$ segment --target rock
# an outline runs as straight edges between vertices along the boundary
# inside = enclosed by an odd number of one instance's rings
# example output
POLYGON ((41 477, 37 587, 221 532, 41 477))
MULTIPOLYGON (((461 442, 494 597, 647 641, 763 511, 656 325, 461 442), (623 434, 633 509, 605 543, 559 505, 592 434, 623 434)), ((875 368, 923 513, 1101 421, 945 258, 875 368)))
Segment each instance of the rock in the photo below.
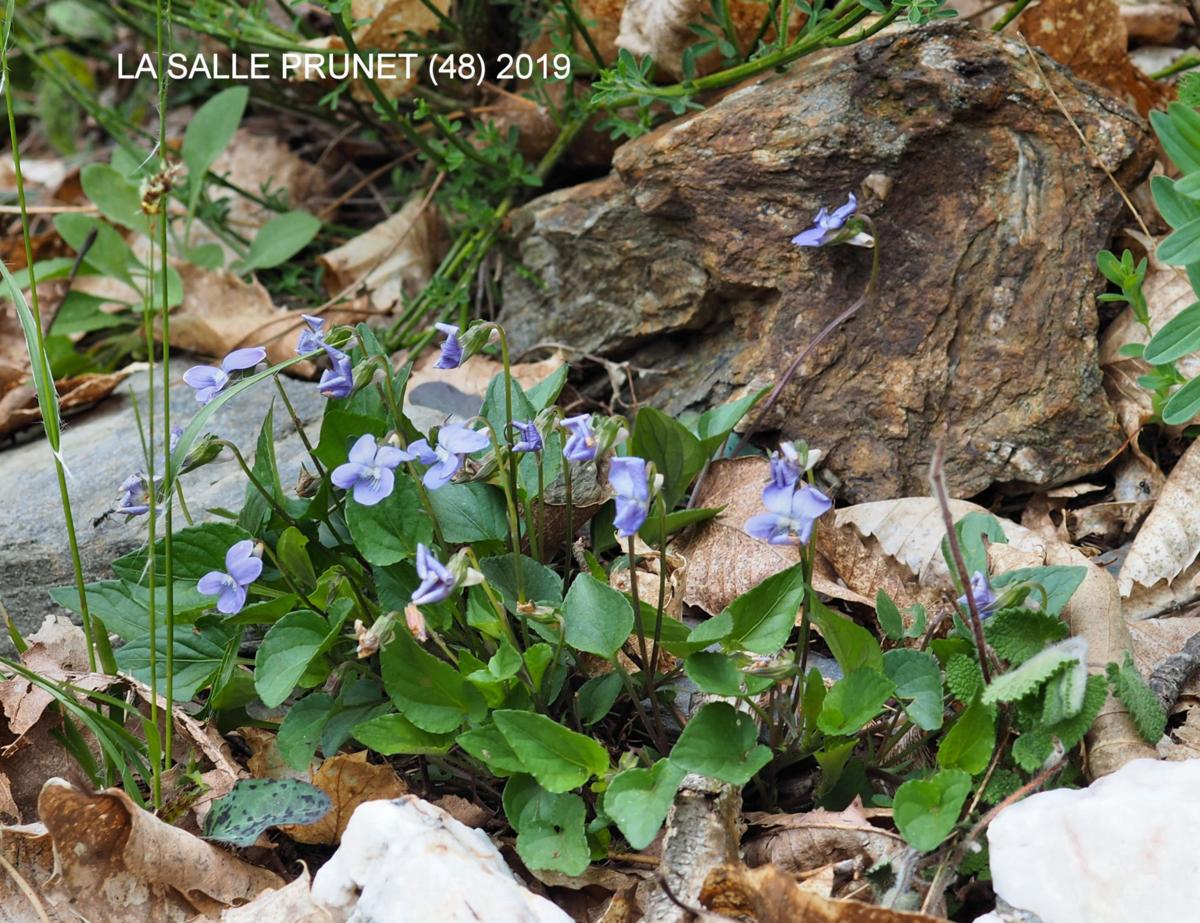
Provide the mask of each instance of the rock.
POLYGON ((1165 762, 1137 760, 1082 790, 1059 789, 1035 794, 1001 812, 988 828, 989 857, 994 889, 1010 905, 1036 914, 1043 923, 1126 923, 1133 920, 1193 920, 1200 895, 1200 862, 1194 842, 1200 811, 1195 793, 1200 786, 1200 761, 1165 762))
MULTIPOLYGON (((68 483, 84 572, 88 581, 110 578, 110 561, 146 542, 147 522, 143 517, 126 523, 116 516, 94 527, 92 521, 114 505, 121 481, 144 465, 129 391, 135 392, 142 414, 146 415, 148 374, 141 370, 98 408, 68 419, 63 432, 63 454, 71 474, 68 483)), ((44 438, 39 437, 0 453, 0 467, 8 486, 4 514, 0 518, 0 598, 22 632, 36 630, 48 613, 61 611, 46 594, 49 588, 73 582, 73 573, 54 465, 44 438)), ((237 444, 250 463, 263 418, 274 400, 277 458, 284 487, 294 485, 305 451, 274 386, 264 381, 217 410, 210 431, 237 444)), ((195 520, 213 518, 206 511, 217 506, 240 510, 246 490, 246 477, 227 450, 218 460, 183 477, 184 497, 195 520)), ((319 421, 325 402, 313 383, 282 379, 299 416, 305 424, 319 421)), ((181 382, 183 371, 194 362, 180 360, 172 363, 172 423, 185 424, 198 409, 191 389, 181 382)), ((155 371, 156 385, 161 383, 161 368, 155 371)), ((0 633, 0 645, 8 645, 7 636, 0 633)), ((315 441, 318 427, 312 426, 311 438, 315 441)), ((176 526, 184 524, 176 511, 176 526)))
POLYGON ((548 900, 524 889, 507 866, 497 849, 483 832, 467 827, 436 806, 411 795, 392 800, 370 801, 355 809, 337 852, 313 877, 312 898, 327 909, 337 923, 401 923, 436 920, 440 923, 570 923, 571 918, 548 900))
MULTIPOLYGON (((933 443, 948 429, 948 478, 957 495, 971 495, 996 482, 1059 483, 1099 469, 1121 445, 1120 429, 1102 389, 1097 362, 1095 297, 1104 288, 1094 260, 1119 222, 1119 195, 1067 124, 1021 43, 953 23, 882 36, 795 66, 789 73, 737 89, 709 109, 626 144, 616 153, 612 175, 537 198, 512 216, 519 263, 504 276, 504 321, 518 351, 543 340, 559 341, 659 371, 638 381, 638 395, 674 412, 721 402, 751 384, 770 383, 823 326, 861 295, 869 277, 871 251, 848 247, 804 251, 789 243, 822 204, 839 205, 854 190, 879 231, 881 267, 879 295, 817 350, 780 399, 769 425, 829 451, 828 466, 845 481, 845 497, 854 502, 926 492, 933 443)), ((1039 55, 1042 70, 1099 157, 1121 185, 1132 188, 1154 156, 1144 123, 1110 97, 1039 55)))

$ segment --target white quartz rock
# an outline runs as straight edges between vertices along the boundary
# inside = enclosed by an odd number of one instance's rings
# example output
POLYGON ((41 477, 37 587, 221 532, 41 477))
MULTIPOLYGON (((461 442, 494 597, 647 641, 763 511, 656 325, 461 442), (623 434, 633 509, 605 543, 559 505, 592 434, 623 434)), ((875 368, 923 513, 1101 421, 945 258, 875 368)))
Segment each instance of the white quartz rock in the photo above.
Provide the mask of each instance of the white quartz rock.
POLYGON ((1141 923, 1145 921, 1195 920, 1200 906, 1200 851, 1197 847, 1197 833, 1200 829, 1200 760, 1173 762, 1138 760, 1080 790, 1061 789, 1035 794, 1001 812, 987 830, 994 891, 1012 906, 1036 913, 1044 923, 1141 923))
POLYGON ((338 923, 556 923, 571 923, 571 918, 551 902, 525 889, 507 866, 499 852, 484 833, 464 825, 439 808, 411 794, 398 799, 366 802, 355 810, 336 853, 315 875, 312 888, 313 900, 327 908, 338 923))

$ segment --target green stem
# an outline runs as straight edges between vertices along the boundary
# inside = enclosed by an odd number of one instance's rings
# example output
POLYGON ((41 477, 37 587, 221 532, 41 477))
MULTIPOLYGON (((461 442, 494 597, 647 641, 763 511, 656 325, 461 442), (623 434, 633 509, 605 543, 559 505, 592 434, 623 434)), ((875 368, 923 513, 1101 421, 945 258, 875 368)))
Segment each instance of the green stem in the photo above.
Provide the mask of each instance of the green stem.
POLYGON ((519 459, 508 444, 513 425, 512 396, 512 378, 509 348, 506 334, 502 327, 495 325, 494 329, 498 331, 501 348, 504 382, 505 404, 505 426, 503 436, 504 447, 507 451, 506 465, 507 471, 507 488, 511 538, 514 560, 514 567, 519 604, 526 602, 520 548, 521 548, 520 525, 518 510, 518 483, 517 476, 519 459))
POLYGON ((645 632, 642 617, 637 578, 635 544, 635 535, 629 535, 627 549, 630 584, 640 655, 642 662, 643 684, 645 695, 649 698, 654 722, 656 745, 662 750, 665 745, 665 736, 654 687, 656 664, 649 659, 645 632))
POLYGON ((564 456, 562 460, 562 469, 564 480, 566 540, 567 547, 564 565, 564 587, 569 588, 573 558, 573 537, 574 533, 573 510, 573 490, 571 466, 572 462, 564 456))
POLYGON ((1016 0, 1006 11, 1002 18, 995 23, 992 27, 992 31, 996 32, 1000 32, 1018 16, 1029 4, 1032 0, 1016 0))
MULTIPOLYGON (((667 519, 666 504, 660 494, 658 498, 659 520, 661 539, 659 550, 660 554, 659 569, 659 581, 658 596, 650 662, 652 666, 651 673, 656 673, 658 661, 662 627, 664 615, 665 595, 668 565, 667 560, 667 519)), ((654 685, 652 681, 652 690, 654 685)))

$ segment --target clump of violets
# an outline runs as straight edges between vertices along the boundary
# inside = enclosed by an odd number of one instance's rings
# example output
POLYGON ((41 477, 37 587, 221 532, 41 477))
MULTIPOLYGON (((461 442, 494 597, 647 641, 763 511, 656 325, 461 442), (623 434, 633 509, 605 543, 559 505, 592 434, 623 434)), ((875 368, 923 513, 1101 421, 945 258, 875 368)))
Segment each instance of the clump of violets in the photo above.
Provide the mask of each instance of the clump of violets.
POLYGON ((421 439, 414 442, 409 447, 414 456, 424 465, 430 466, 423 476, 423 482, 426 488, 435 491, 450 482, 460 469, 466 456, 481 451, 490 445, 488 437, 484 434, 460 424, 449 424, 439 429, 435 446, 431 446, 427 439, 421 439))
POLYGON ((217 611, 228 615, 237 613, 244 607, 247 597, 247 589, 261 574, 263 565, 252 540, 243 540, 230 547, 225 557, 226 571, 211 571, 199 579, 197 586, 201 594, 218 596, 217 611))
POLYGON ((613 522, 619 537, 627 538, 637 533, 648 517, 651 495, 648 466, 646 460, 635 456, 613 457, 609 464, 608 480, 615 496, 616 514, 613 522))
POLYGON ((343 399, 350 396, 354 387, 354 379, 353 368, 349 355, 329 345, 324 345, 325 350, 331 361, 332 367, 323 371, 319 384, 320 393, 327 398, 336 399, 343 399))
POLYGON ((850 193, 845 204, 830 211, 822 205, 815 217, 811 226, 792 238, 792 243, 801 247, 823 247, 840 243, 847 243, 854 246, 873 247, 875 238, 859 229, 861 221, 847 226, 857 211, 857 200, 854 194, 850 193))
POLYGON ((295 351, 297 355, 306 355, 326 347, 323 330, 326 319, 318 316, 303 314, 302 317, 307 327, 301 330, 295 351))
POLYGON ((266 350, 260 346, 234 350, 224 357, 219 366, 193 366, 185 372, 183 378, 186 383, 195 390, 195 399, 201 404, 207 404, 227 385, 233 372, 251 369, 266 359, 266 350))
POLYGON ((782 442, 778 452, 772 454, 770 464, 770 478, 761 495, 766 512, 752 517, 745 522, 744 529, 751 536, 774 545, 805 545, 810 540, 815 520, 832 508, 832 501, 819 490, 802 480, 803 468, 809 462, 808 452, 802 453, 790 442, 782 442))
POLYGON ((439 359, 433 368, 442 369, 454 369, 459 367, 463 360, 463 350, 459 337, 461 333, 459 326, 443 323, 437 323, 435 328, 446 336, 445 340, 441 343, 439 359))
POLYGON ((379 445, 371 434, 364 434, 358 438, 348 453, 348 461, 333 470, 331 479, 335 486, 351 491, 355 501, 364 506, 373 506, 392 494, 395 482, 394 469, 403 462, 412 461, 416 455, 389 444, 379 445))
POLYGON ((512 444, 512 451, 516 454, 542 451, 544 446, 541 434, 534 422, 514 421, 512 425, 517 434, 518 440, 512 444))
POLYGON ((591 423, 592 419, 591 414, 581 414, 564 420, 563 424, 570 434, 564 446, 563 454, 569 461, 580 463, 589 461, 595 458, 597 451, 597 439, 591 423))
MULTIPOLYGON (((983 572, 976 570, 971 577, 969 591, 977 610, 981 616, 990 615, 997 602, 997 598, 986 576, 983 572)), ((965 611, 969 611, 968 596, 964 594, 957 599, 958 605, 965 611)))

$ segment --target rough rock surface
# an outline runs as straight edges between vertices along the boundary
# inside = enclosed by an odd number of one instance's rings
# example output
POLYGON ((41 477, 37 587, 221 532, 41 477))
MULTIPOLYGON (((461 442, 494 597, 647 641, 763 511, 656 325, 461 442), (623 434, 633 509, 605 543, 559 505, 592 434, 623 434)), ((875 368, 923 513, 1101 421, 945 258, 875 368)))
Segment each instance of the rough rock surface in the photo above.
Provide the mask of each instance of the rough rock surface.
MULTIPOLYGON (((23 633, 37 629, 46 613, 62 611, 48 598, 47 589, 74 581, 54 465, 46 441, 39 436, 0 452, 0 480, 6 487, 0 523, 0 599, 23 633)), ((94 527, 92 521, 114 505, 120 484, 128 475, 143 467, 130 390, 135 394, 144 415, 147 407, 147 373, 136 373, 98 408, 68 419, 63 431, 63 454, 71 474, 69 486, 84 572, 89 580, 111 578, 110 561, 146 542, 146 519, 111 518, 94 527)), ((237 444, 248 460, 252 459, 257 436, 267 409, 275 398, 276 451, 283 485, 294 484, 305 451, 275 388, 264 381, 223 406, 215 415, 210 431, 237 444)), ((246 477, 227 451, 215 462, 184 476, 185 500, 196 521, 209 518, 205 511, 216 506, 239 510, 245 494, 246 477)), ((296 411, 306 424, 319 420, 325 402, 313 383, 283 379, 296 411)), ((192 390, 180 380, 191 362, 179 361, 172 365, 172 421, 184 425, 197 409, 192 390)), ((309 435, 315 441, 318 429, 314 424, 309 435)), ((161 370, 156 370, 156 384, 161 383, 161 370)))
MULTIPOLYGON (((817 350, 783 394, 771 425, 829 451, 828 466, 845 480, 845 497, 856 502, 927 491, 927 467, 936 438, 948 431, 948 476, 956 493, 969 496, 995 482, 1057 483, 1099 468, 1121 444, 1117 422, 1101 387, 1096 355, 1096 294, 1103 288, 1094 260, 1119 222, 1119 196, 1064 118, 1022 44, 953 23, 878 38, 794 67, 790 73, 738 89, 703 112, 622 146, 609 177, 542 196, 513 215, 519 260, 542 284, 512 270, 506 277, 504 322, 520 347, 552 339, 670 373, 641 379, 638 394, 674 411, 718 402, 751 383, 770 383, 817 332, 861 294, 869 276, 871 252, 849 247, 801 251, 789 242, 822 204, 839 205, 849 191, 878 190, 862 199, 881 240, 880 294, 817 350)), ((1041 57, 1041 69, 1103 163, 1127 187, 1143 175, 1153 156, 1144 124, 1115 100, 1041 57)))

